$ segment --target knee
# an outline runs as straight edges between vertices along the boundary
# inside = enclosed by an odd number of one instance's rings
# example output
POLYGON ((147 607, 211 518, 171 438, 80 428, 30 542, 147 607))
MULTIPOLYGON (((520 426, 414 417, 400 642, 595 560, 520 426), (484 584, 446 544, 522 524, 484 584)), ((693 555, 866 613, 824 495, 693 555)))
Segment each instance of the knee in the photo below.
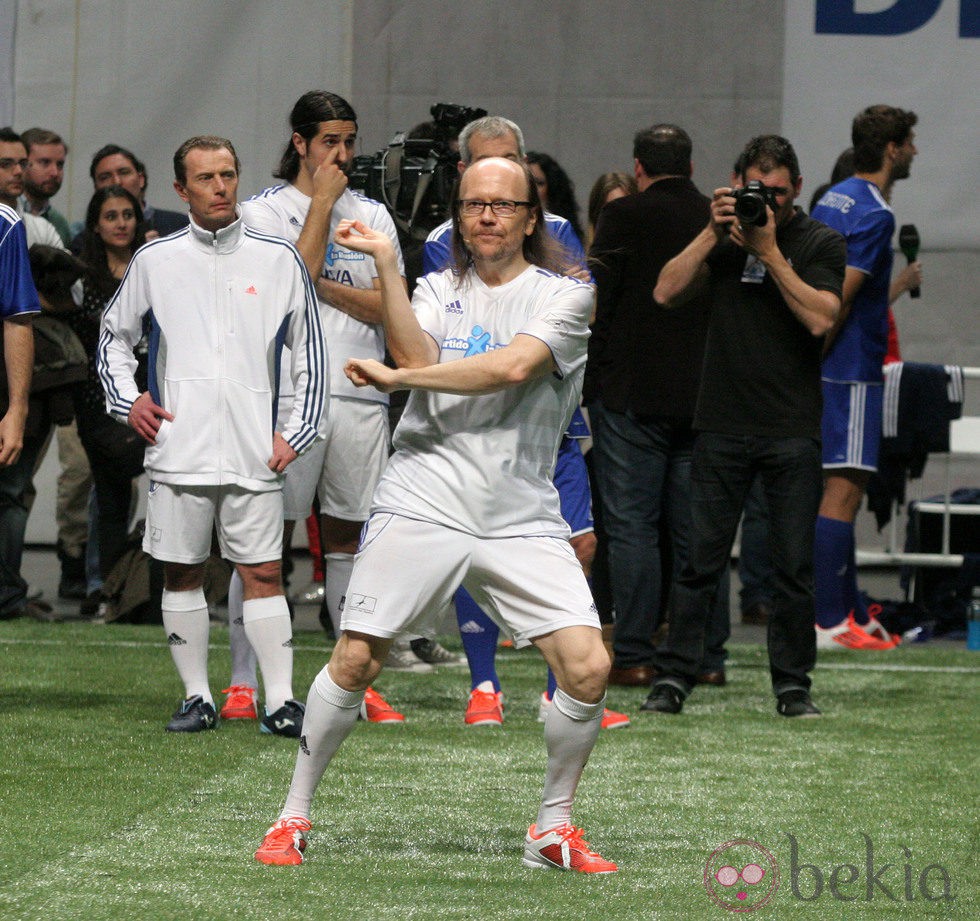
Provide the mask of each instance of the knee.
POLYGON ((381 670, 381 664, 387 656, 392 641, 360 634, 353 634, 345 632, 338 641, 328 666, 331 679, 342 688, 353 691, 366 689, 381 670))
POLYGON ((176 592, 191 591, 202 587, 204 583, 204 564, 185 564, 168 562, 164 564, 164 580, 166 590, 176 592))
POLYGON ((247 600, 254 598, 269 597, 282 594, 281 565, 279 559, 259 564, 249 565, 238 564, 236 568, 242 580, 243 588, 243 597, 247 600))
POLYGON ((610 667, 609 657, 601 641, 597 641, 589 653, 566 669, 561 684, 563 692, 584 703, 596 703, 602 699, 605 694, 610 667))

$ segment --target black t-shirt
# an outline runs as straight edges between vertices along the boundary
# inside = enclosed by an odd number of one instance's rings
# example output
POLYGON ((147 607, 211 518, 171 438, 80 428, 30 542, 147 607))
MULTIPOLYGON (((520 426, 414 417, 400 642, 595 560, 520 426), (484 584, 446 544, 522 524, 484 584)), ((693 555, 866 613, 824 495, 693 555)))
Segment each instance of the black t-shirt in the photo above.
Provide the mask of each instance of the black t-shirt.
MULTIPOLYGON (((726 239, 715 248, 705 262, 711 273, 712 307, 701 387, 695 417, 695 429, 726 434, 819 438, 822 407, 820 372, 823 337, 814 337, 794 315, 760 262, 726 239)), ((841 295, 847 252, 843 236, 798 211, 777 233, 777 246, 800 278, 811 287, 841 295)))

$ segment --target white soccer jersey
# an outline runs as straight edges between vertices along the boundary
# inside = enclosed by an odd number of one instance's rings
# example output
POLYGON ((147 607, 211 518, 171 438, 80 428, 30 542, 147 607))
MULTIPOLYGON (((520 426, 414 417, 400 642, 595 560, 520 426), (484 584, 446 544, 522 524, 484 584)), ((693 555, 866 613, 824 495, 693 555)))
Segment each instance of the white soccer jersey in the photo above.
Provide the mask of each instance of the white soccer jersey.
MULTIPOLYGON (((337 226, 342 219, 355 219, 388 235, 395 244, 400 273, 405 272, 395 226, 387 211, 380 203, 347 189, 333 206, 322 277, 357 288, 371 289, 377 274, 373 258, 336 245, 332 240, 337 226)), ((387 396, 371 388, 356 389, 342 372, 345 364, 350 357, 383 359, 385 350, 383 328, 380 324, 366 324, 321 301, 321 318, 331 368, 330 395, 387 403, 387 396)), ((263 232, 276 235, 295 243, 302 231, 312 199, 290 184, 282 184, 267 189, 242 204, 243 215, 247 225, 263 232)), ((280 392, 288 392, 283 381, 280 392)))
POLYGON ((510 282, 490 289, 470 270, 459 287, 450 270, 424 276, 414 292, 413 307, 421 325, 440 347, 440 363, 507 346, 518 333, 534 336, 550 347, 558 372, 487 395, 466 396, 412 391, 394 438, 395 452, 376 490, 372 511, 385 511, 433 522, 482 537, 546 535, 568 539, 570 530, 562 518, 552 476, 558 444, 579 401, 585 364, 593 291, 591 286, 532 266, 510 282))

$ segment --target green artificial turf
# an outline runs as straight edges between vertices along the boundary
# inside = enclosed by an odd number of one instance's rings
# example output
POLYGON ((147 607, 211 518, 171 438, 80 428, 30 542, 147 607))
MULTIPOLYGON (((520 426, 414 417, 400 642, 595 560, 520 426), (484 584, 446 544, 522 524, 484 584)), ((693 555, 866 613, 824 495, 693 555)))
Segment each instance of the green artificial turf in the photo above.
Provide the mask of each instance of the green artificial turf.
MULTIPOLYGON (((307 859, 303 867, 264 867, 251 856, 282 804, 294 760, 295 742, 259 734, 255 723, 233 722, 201 735, 171 735, 162 730, 181 694, 160 627, 0 623, 3 674, 0 696, 0 919, 17 919, 365 919, 721 919, 739 914, 778 919, 979 918, 980 655, 950 644, 933 643, 876 655, 842 652, 823 656, 814 677, 814 698, 826 714, 819 720, 788 720, 775 715, 762 648, 734 644, 727 689, 699 688, 678 717, 638 714, 643 690, 611 689, 609 705, 631 713, 633 727, 602 734, 581 785, 574 818, 595 848, 621 865, 618 875, 598 877, 525 870, 520 862, 523 835, 536 810, 545 758, 536 708, 545 673, 537 653, 505 650, 497 658, 508 708, 503 729, 465 728, 461 722, 468 686, 466 669, 441 669, 431 675, 383 674, 375 686, 409 717, 404 727, 359 725, 328 770, 315 802, 307 859), (762 906, 773 872, 736 902, 737 886, 717 890, 738 913, 711 900, 702 879, 713 851, 737 840, 712 866, 743 864, 763 847, 778 868, 779 886, 762 906), (868 846, 876 882, 868 888, 868 846)), ((325 646, 315 634, 297 635, 295 691, 301 698, 325 659, 325 646)), ((227 632, 217 628, 212 633, 211 683, 216 694, 228 676, 227 632)))

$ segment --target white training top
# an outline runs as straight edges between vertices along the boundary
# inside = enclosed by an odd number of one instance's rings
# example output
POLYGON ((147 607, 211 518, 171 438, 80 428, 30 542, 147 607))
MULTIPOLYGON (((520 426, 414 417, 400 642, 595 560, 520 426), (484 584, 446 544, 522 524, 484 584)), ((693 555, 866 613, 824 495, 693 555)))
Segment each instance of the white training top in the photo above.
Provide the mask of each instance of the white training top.
POLYGON ((144 333, 144 317, 149 316, 149 390, 154 401, 174 415, 174 421, 162 421, 154 445, 146 449, 146 468, 152 480, 177 485, 237 485, 256 492, 281 488, 282 475, 269 470, 276 414, 276 389, 283 346, 290 346, 287 365, 295 390, 291 412, 281 434, 299 454, 314 443, 326 408, 326 360, 313 287, 297 250, 284 239, 259 234, 238 220, 213 234, 194 223, 172 235, 151 241, 135 252, 118 290, 103 313, 96 365, 107 397, 107 411, 124 421, 140 393, 134 375, 137 363, 132 350, 144 333))
MULTIPOLYGON (((373 257, 338 246, 331 241, 341 219, 355 219, 388 235, 395 245, 400 274, 404 276, 405 270, 394 223, 382 204, 346 189, 333 206, 326 253, 321 277, 357 288, 370 289, 377 274, 373 257)), ((330 391, 332 396, 387 403, 388 397, 373 388, 355 388, 342 372, 345 364, 350 357, 383 359, 385 350, 383 327, 379 324, 367 324, 328 304, 318 297, 324 334, 331 368, 330 391)), ((242 204, 243 216, 247 225, 262 232, 282 237, 295 244, 303 228, 312 199, 289 183, 268 188, 242 204)), ((286 380, 280 383, 281 393, 289 393, 286 380)))
POLYGON ((394 437, 395 451, 375 492, 372 511, 388 511, 486 537, 549 535, 568 539, 570 531, 560 514, 559 498, 552 479, 558 445, 581 395, 593 294, 591 285, 532 266, 505 285, 490 288, 470 269, 459 284, 450 269, 422 277, 415 291, 412 306, 421 325, 440 347, 440 364, 506 346, 520 333, 537 337, 551 349, 558 371, 491 394, 468 396, 412 391, 394 437))

